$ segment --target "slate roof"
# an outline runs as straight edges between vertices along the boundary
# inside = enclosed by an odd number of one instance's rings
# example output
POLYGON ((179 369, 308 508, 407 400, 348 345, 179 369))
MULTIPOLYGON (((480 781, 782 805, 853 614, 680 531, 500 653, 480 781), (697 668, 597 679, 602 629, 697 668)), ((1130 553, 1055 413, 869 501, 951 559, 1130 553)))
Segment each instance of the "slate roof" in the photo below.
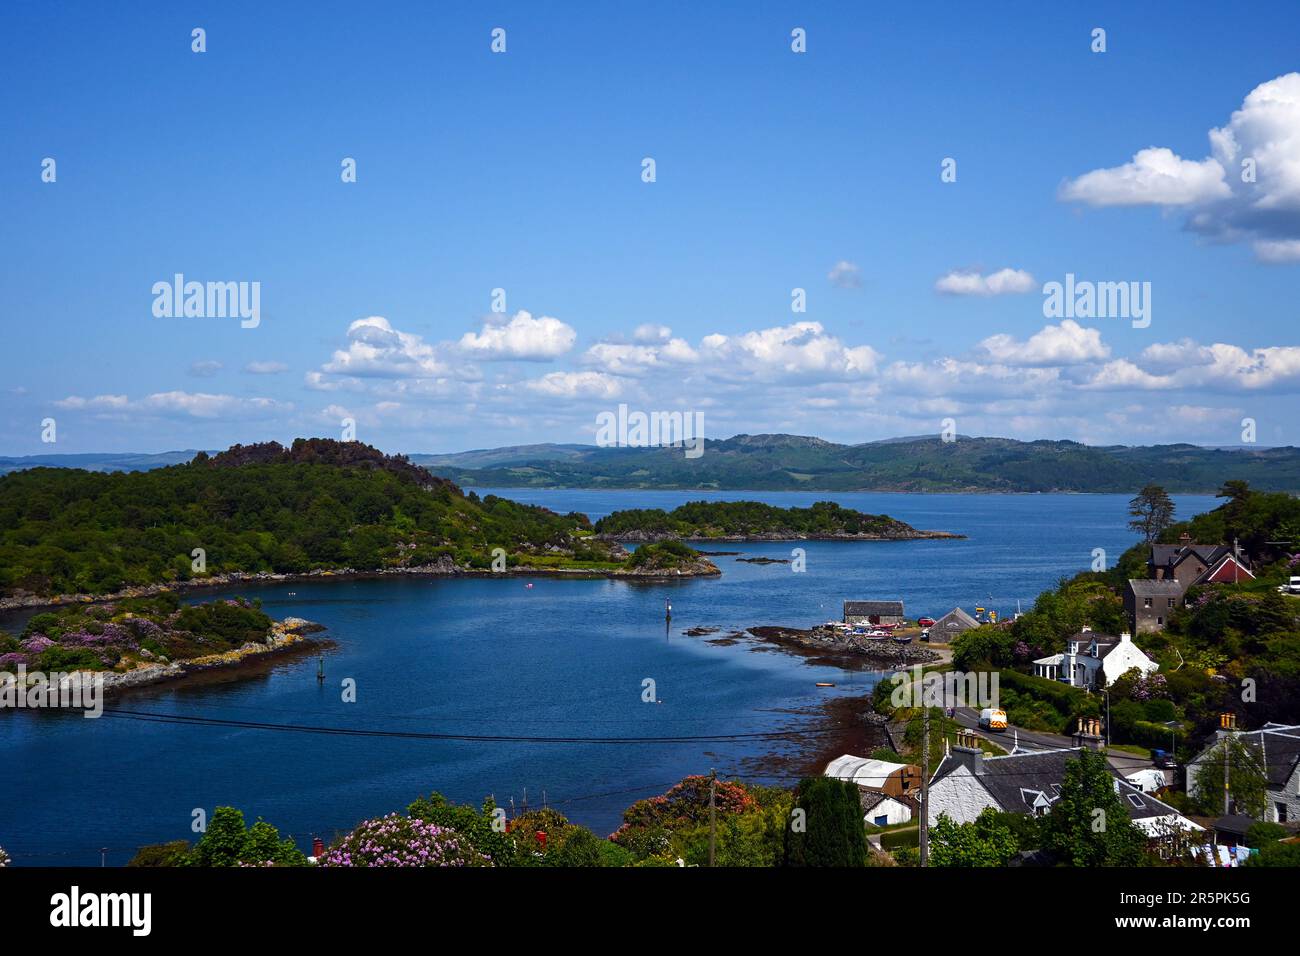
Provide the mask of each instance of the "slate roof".
POLYGON ((845 615, 860 616, 867 616, 878 615, 903 617, 903 601, 845 601, 843 605, 845 615))
MULTIPOLYGON (((1262 747, 1265 757, 1268 784, 1271 789, 1280 789, 1286 786, 1300 761, 1300 725, 1266 724, 1261 730, 1240 732, 1238 738, 1258 748, 1262 747)), ((1217 740, 1211 744, 1211 749, 1217 744, 1217 740)))
POLYGON ((1075 633, 1066 639, 1066 645, 1067 651, 1071 644, 1077 642, 1081 648, 1081 653, 1086 650, 1092 641, 1096 641, 1098 646, 1098 658, 1105 658, 1108 653, 1120 644, 1120 637, 1105 634, 1098 632, 1084 631, 1075 633))
POLYGON ((1150 563, 1157 567, 1166 567, 1178 563, 1183 559, 1193 554, 1200 558, 1203 562, 1208 564, 1211 557, 1219 557, 1218 552, 1226 550, 1226 546, 1195 543, 1184 545, 1180 543, 1171 545, 1163 544, 1152 545, 1150 563))
POLYGON ((936 621, 930 628, 931 632, 960 632, 971 628, 978 627, 980 623, 958 606, 936 621))
POLYGON ((915 814, 919 809, 919 802, 911 796, 894 796, 859 786, 861 812, 866 813, 886 800, 892 800, 906 807, 915 814))
MULTIPOLYGON (((1041 795, 1050 804, 1059 798, 1059 787, 1064 779, 1067 761, 1077 759, 1083 748, 1036 751, 995 757, 983 756, 983 772, 975 776, 1004 811, 1029 814, 1041 795)), ((1179 814, 1174 808, 1148 794, 1144 794, 1121 777, 1113 768, 1109 768, 1114 777, 1121 802, 1134 821, 1179 814)), ((931 782, 931 787, 962 765, 961 761, 949 754, 945 756, 931 782)))
POLYGON ((1128 584, 1133 593, 1139 597, 1177 597, 1182 595, 1185 589, 1183 584, 1173 578, 1160 580, 1152 579, 1129 579, 1128 584))

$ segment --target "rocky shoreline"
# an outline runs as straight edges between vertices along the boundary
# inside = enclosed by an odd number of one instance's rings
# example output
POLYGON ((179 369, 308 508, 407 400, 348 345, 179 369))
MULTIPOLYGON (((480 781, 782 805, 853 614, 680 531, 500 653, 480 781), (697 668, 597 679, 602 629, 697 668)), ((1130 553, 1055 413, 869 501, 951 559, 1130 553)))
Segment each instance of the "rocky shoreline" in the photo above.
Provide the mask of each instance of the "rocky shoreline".
POLYGON ((839 658, 846 661, 865 662, 882 669, 889 669, 936 662, 942 659, 936 652, 907 643, 901 643, 889 638, 875 639, 836 635, 824 629, 802 629, 779 626, 757 626, 746 629, 748 633, 761 640, 787 647, 817 652, 829 658, 839 658))
POLYGON ((325 630, 324 626, 301 618, 289 617, 273 623, 264 642, 248 642, 230 651, 194 658, 161 662, 144 662, 127 671, 73 671, 86 679, 102 678, 104 695, 111 696, 135 689, 180 680, 220 670, 227 670, 281 656, 291 652, 311 650, 319 643, 306 635, 325 630))
POLYGON ((873 533, 845 533, 811 534, 787 530, 781 530, 739 535, 681 535, 670 532, 646 531, 631 531, 596 535, 597 539, 616 542, 641 544, 665 541, 736 543, 753 542, 814 541, 837 541, 860 542, 920 540, 965 539, 967 535, 940 531, 913 530, 902 532, 877 534, 873 533))
POLYGON ((153 596, 166 591, 178 592, 252 584, 302 583, 325 580, 362 580, 392 577, 552 577, 629 579, 652 582, 691 577, 717 576, 723 572, 710 561, 702 557, 684 568, 654 570, 559 568, 510 568, 500 572, 460 567, 445 556, 437 562, 420 566, 366 570, 346 568, 317 570, 303 573, 235 572, 190 580, 129 587, 116 592, 101 594, 84 593, 57 595, 18 594, 0 598, 0 613, 24 610, 113 601, 129 598, 153 596))

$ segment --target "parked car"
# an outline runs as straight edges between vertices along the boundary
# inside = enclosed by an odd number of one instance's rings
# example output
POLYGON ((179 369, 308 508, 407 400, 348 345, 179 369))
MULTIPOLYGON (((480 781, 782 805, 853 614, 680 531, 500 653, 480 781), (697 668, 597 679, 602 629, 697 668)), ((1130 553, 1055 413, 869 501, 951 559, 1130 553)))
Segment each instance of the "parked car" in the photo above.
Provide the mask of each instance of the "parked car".
POLYGON ((923 628, 930 628, 936 623, 934 619, 927 617, 921 617, 917 623, 923 628))
POLYGON ((1287 594, 1300 595, 1300 576, 1292 575, 1287 584, 1279 586, 1277 590, 1282 593, 1287 594))

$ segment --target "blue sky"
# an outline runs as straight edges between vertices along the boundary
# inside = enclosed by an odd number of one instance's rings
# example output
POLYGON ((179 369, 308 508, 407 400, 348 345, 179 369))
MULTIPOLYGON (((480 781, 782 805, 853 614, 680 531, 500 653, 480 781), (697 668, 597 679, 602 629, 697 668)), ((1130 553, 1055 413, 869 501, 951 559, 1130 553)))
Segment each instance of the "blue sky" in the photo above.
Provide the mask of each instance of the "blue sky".
POLYGON ((848 441, 937 432, 949 417, 961 433, 1113 443, 1241 443, 1243 418, 1254 418, 1260 444, 1300 444, 1300 347, 1296 317, 1300 272, 1300 14, 1293 3, 1253 4, 1249 13, 1187 15, 1185 3, 932 5, 800 4, 313 4, 308 13, 262 4, 79 4, 8 6, 0 15, 0 53, 7 65, 0 144, 4 221, 0 282, 8 345, 0 354, 0 454, 174 449, 339 433, 344 417, 356 420, 356 437, 391 451, 424 452, 542 441, 592 442, 597 412, 617 407, 703 411, 708 436, 784 431, 848 441), (229 317, 155 317, 153 285, 180 272, 189 280, 260 282, 260 325, 247 329, 229 317), (1045 318, 1042 287, 1070 273, 1085 281, 1150 283, 1150 325, 1136 329, 1127 317, 1045 318), (1256 182, 1240 182, 1240 158, 1257 159, 1256 182), (343 158, 357 160, 357 182, 340 181, 343 158), (807 53, 791 51, 793 28, 807 30, 807 53), (191 51, 192 28, 206 29, 207 52, 191 51), (56 445, 40 441, 45 418, 57 421, 56 445), (957 181, 941 182, 940 162, 956 159, 957 181), (506 53, 489 49, 495 27, 506 29, 506 53), (1091 52, 1093 28, 1106 29, 1106 52, 1091 52), (791 312, 793 288, 806 289, 806 312, 791 312), (642 182, 643 158, 655 159, 656 182, 642 182), (42 182, 44 158, 56 160, 56 181, 42 182), (491 312, 495 288, 505 289, 505 313, 491 312))

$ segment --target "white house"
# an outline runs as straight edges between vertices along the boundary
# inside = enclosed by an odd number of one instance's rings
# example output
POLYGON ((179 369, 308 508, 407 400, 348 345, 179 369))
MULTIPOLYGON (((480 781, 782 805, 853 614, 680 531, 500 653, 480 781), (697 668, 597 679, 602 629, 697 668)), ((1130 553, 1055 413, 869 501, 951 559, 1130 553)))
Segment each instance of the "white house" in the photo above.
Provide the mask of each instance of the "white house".
POLYGON ((911 822, 916 804, 912 797, 895 797, 882 793, 860 788, 860 796, 864 823, 876 826, 885 826, 911 822))
POLYGON ((1123 632, 1118 638, 1093 632, 1087 628, 1067 639, 1065 652, 1038 659, 1033 662, 1035 675, 1082 688, 1107 687, 1129 670, 1137 668, 1144 674, 1154 673, 1159 667, 1133 642, 1130 632, 1123 632))
MULTIPOLYGON (((973 822, 985 808, 1045 817, 1060 798, 1067 762, 1079 757, 1084 747, 1022 752, 1003 756, 987 756, 976 746, 960 745, 952 748, 940 764, 929 785, 928 822, 933 827, 944 814, 957 823, 973 822)), ((1177 812, 1174 808, 1139 790, 1112 769, 1115 790, 1133 822, 1151 837, 1160 839, 1174 830, 1199 831, 1203 829, 1177 812)), ((1095 737, 1082 739, 1095 746, 1099 741, 1095 737)))

